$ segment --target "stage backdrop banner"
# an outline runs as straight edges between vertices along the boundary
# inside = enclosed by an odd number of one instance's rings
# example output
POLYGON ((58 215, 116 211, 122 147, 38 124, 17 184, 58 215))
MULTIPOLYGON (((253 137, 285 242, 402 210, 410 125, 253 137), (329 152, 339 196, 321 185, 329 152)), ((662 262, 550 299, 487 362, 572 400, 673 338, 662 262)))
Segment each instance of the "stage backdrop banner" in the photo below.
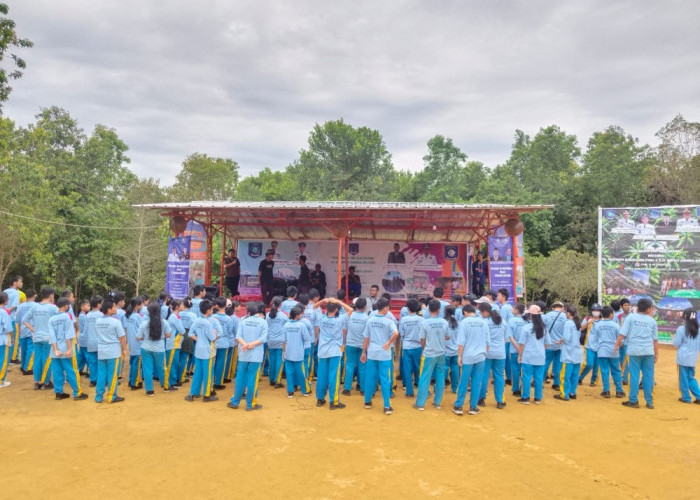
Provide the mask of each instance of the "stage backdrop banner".
POLYGON ((204 280, 206 264, 207 244, 207 236, 206 231, 203 225, 194 221, 188 221, 184 235, 191 237, 190 250, 190 260, 189 283, 190 290, 196 285, 205 285, 204 280))
POLYGON ((183 237, 169 238, 167 263, 166 268, 166 291, 174 298, 181 299, 188 296, 189 292, 190 256, 190 251, 191 239, 188 235, 183 237))
MULTIPOLYGON (((489 261, 488 265, 489 275, 489 285, 490 289, 497 290, 503 288, 507 289, 509 294, 508 303, 515 304, 514 282, 515 264, 513 257, 514 252, 513 245, 513 238, 505 234, 504 229, 500 235, 497 230, 494 236, 489 236, 488 241, 488 249, 489 261)), ((499 229, 503 229, 502 225, 499 229)))
MULTIPOLYGON (((394 241, 349 241, 349 265, 354 266, 362 284, 361 295, 367 297, 371 284, 379 285, 380 293, 389 292, 395 299, 404 300, 410 293, 422 297, 430 295, 435 287, 440 286, 445 289, 445 298, 454 293, 466 293, 466 257, 467 244, 420 243, 414 244, 399 243, 399 250, 394 252, 394 241)), ((241 280, 239 288, 242 294, 259 294, 258 266, 268 249, 275 249, 274 277, 294 282, 298 277, 300 268, 298 261, 300 255, 307 255, 307 266, 313 271, 315 264, 320 263, 327 279, 326 297, 334 295, 337 290, 338 241, 301 241, 239 240, 238 255, 241 262, 241 280)), ((344 255, 341 263, 343 277, 345 274, 344 255)))
POLYGON ((659 325, 659 342, 672 342, 672 335, 682 322, 682 310, 692 307, 696 309, 700 306, 700 227, 698 223, 698 205, 634 208, 602 208, 599 212, 599 293, 602 303, 609 303, 611 299, 628 297, 633 306, 642 298, 651 298, 658 308, 656 318, 659 325))

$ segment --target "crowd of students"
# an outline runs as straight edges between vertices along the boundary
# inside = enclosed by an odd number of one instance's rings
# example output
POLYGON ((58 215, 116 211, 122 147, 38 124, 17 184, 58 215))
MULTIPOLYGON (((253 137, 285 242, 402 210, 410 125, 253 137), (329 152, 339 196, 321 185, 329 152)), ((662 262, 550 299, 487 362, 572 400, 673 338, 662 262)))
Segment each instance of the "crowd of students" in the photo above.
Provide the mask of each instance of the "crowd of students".
MULTIPOLYGON (((601 378, 603 398, 612 398, 610 378, 623 405, 638 408, 641 387, 647 408, 654 409, 654 366, 658 358, 658 334, 653 302, 641 298, 634 311, 626 298, 603 307, 596 304, 582 321, 575 306, 555 302, 547 313, 543 302, 510 305, 507 289, 486 291, 483 297, 456 295, 445 301, 441 287, 429 299, 408 298, 397 319, 390 310, 390 295, 355 298, 351 307, 339 297, 322 299, 315 289, 300 294, 294 286, 287 289, 287 297, 273 297, 269 311, 262 302, 248 302, 244 316, 239 318, 240 303, 223 298, 206 298, 204 287, 196 286, 192 298, 172 299, 163 293, 156 302, 143 295, 127 302, 123 293, 115 291, 78 302, 76 311, 72 291, 63 292, 59 298, 51 287, 21 292, 22 280, 18 275, 0 296, 0 388, 11 384, 5 380, 9 362, 17 363, 23 375, 33 376, 35 390, 53 390, 56 399, 87 400, 82 377, 95 391, 94 401, 116 403, 125 400, 119 393, 124 366, 128 364, 128 376, 122 380, 132 390, 155 396, 154 381, 167 393, 189 385, 185 401, 218 401, 217 393, 233 382, 235 391, 226 405, 232 409, 260 410, 259 384, 263 377, 276 389, 286 389, 287 397, 311 397, 315 392, 316 406, 337 410, 346 407, 340 399, 359 391, 368 410, 378 389, 384 414, 394 413, 391 402, 401 381, 406 397, 415 398, 414 409, 424 411, 429 398, 433 408, 441 410, 446 387, 457 396, 451 411, 477 415, 491 394, 497 409, 504 409, 507 385, 518 404, 542 403, 544 383, 551 382, 555 398, 564 402, 577 399, 577 389, 589 374, 591 387, 601 378), (63 391, 67 383, 72 394, 63 391)), ((696 310, 683 311, 684 324, 675 333, 681 402, 700 404, 700 391, 694 372, 700 348, 696 310)))

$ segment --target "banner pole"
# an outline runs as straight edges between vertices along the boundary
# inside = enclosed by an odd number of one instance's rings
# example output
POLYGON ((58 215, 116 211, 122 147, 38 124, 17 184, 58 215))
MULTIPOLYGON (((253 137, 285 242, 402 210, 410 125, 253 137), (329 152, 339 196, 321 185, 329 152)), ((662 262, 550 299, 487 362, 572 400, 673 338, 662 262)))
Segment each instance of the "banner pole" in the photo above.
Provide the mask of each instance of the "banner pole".
POLYGON ((598 273, 598 284, 597 291, 598 293, 597 302, 602 305, 602 209, 599 205, 598 210, 598 241, 597 245, 598 257, 597 269, 598 273))

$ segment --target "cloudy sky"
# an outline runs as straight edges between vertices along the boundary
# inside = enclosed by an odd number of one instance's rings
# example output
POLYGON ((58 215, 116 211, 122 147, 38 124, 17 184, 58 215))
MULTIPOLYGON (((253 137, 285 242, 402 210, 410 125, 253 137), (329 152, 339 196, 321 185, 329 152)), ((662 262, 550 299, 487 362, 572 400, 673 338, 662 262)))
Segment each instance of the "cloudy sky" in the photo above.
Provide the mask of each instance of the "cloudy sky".
POLYGON ((591 133, 616 123, 643 141, 655 144, 654 133, 679 112, 691 121, 700 121, 700 1, 674 1, 434 1, 411 0, 332 2, 323 1, 123 0, 116 2, 86 0, 6 0, 20 35, 34 40, 35 48, 22 52, 29 66, 5 107, 5 115, 25 126, 43 106, 63 106, 89 131, 97 122, 113 127, 129 146, 133 170, 141 176, 155 176, 170 184, 184 158, 195 151, 235 159, 245 177, 266 166, 280 170, 296 158, 314 124, 343 117, 350 124, 380 130, 398 169, 420 169, 428 138, 438 133, 448 136, 472 158, 493 167, 507 159, 516 127, 534 136, 539 128, 554 123, 578 137, 583 147, 591 133))

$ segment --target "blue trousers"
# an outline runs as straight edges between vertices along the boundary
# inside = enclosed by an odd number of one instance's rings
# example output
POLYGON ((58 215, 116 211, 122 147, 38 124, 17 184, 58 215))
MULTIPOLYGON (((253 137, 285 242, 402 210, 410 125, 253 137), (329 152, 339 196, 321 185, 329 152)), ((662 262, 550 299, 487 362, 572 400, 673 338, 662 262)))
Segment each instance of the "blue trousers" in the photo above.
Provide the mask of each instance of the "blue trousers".
POLYGON ((7 368, 10 361, 11 355, 11 347, 8 343, 3 346, 0 346, 0 383, 4 382, 7 374, 7 368))
POLYGON ((278 384, 281 383, 283 371, 285 365, 282 358, 282 348, 270 348, 268 352, 269 354, 269 377, 270 383, 278 384))
POLYGON ((586 364, 579 377, 579 381, 582 382, 585 377, 588 373, 592 371, 591 379, 591 383, 595 383, 597 379, 599 370, 597 352, 590 349, 586 347, 586 364))
POLYGON ((165 351, 165 380, 164 387, 168 388, 175 385, 178 380, 178 373, 180 354, 180 348, 178 347, 165 351))
POLYGON ((365 379, 363 388, 364 392, 364 399, 365 403, 370 403, 376 391, 377 384, 379 381, 383 400, 384 408, 391 407, 391 397, 392 385, 391 372, 392 360, 374 360, 368 359, 365 364, 365 379))
POLYGON ((20 328, 13 319, 11 322, 12 328, 11 339, 12 337, 11 356, 11 360, 16 362, 19 358, 19 348, 20 328))
POLYGON ((402 349, 402 358, 403 364, 402 379, 406 388, 406 396, 414 396, 414 384, 418 385, 421 378, 422 348, 402 349))
MULTIPOLYGON (((434 403, 439 406, 443 399, 445 384, 445 355, 434 357, 423 357, 421 361, 421 367, 416 402, 416 406, 423 407, 428 397, 431 379, 435 377, 435 390, 434 403)), ((406 382, 411 385, 410 377, 406 382)))
POLYGON ((225 379, 229 379, 232 378, 231 375, 231 370, 234 351, 234 347, 230 347, 227 349, 226 362, 224 370, 224 375, 225 379))
POLYGON ((506 380, 508 380, 512 382, 512 374, 510 360, 510 354, 511 346, 510 342, 506 342, 505 349, 506 353, 505 362, 505 374, 506 380))
POLYGON ((511 377, 512 385, 512 392, 519 392, 521 389, 521 365, 518 361, 518 355, 517 351, 510 354, 511 377))
POLYGON ((212 384, 212 375, 214 358, 203 359, 195 358, 195 368, 190 389, 190 395, 195 396, 202 394, 207 397, 210 396, 212 384))
POLYGON ((33 346, 34 350, 34 361, 33 376, 35 383, 48 384, 51 380, 50 366, 51 362, 50 353, 51 347, 48 342, 35 342, 33 346))
POLYGON ((504 402, 503 395, 505 386, 504 371, 506 359, 491 359, 487 358, 485 361, 484 373, 482 378, 482 382, 480 390, 480 399, 485 399, 487 394, 489 379, 491 374, 493 375, 494 383, 494 394, 496 402, 499 403, 504 402))
POLYGON ((531 382, 534 375, 534 395, 535 399, 541 400, 542 398, 544 373, 545 373, 545 365, 532 365, 523 363, 521 366, 522 372, 522 382, 523 386, 521 392, 522 398, 529 399, 530 397, 530 392, 531 382))
POLYGON ((639 383, 640 373, 641 371, 644 397, 647 404, 653 404, 654 372, 654 355, 646 355, 644 356, 629 356, 630 368, 630 375, 629 398, 629 402, 638 402, 639 383))
POLYGON ((79 396, 81 392, 78 383, 78 379, 79 375, 76 370, 77 366, 74 367, 71 358, 53 358, 51 365, 53 371, 54 389, 55 393, 59 394, 63 393, 63 387, 66 380, 73 391, 73 397, 79 396))
POLYGON ((622 392, 621 374, 619 362, 619 358, 614 358, 598 357, 598 364, 600 368, 603 387, 603 391, 610 391, 610 379, 611 371, 614 384, 617 392, 622 392))
POLYGON ((105 389, 107 389, 107 401, 112 402, 117 397, 118 387, 118 375, 121 358, 108 359, 98 360, 96 372, 97 374, 95 402, 101 403, 104 398, 105 389))
POLYGON ((178 377, 178 382, 182 382, 186 377, 187 379, 188 366, 193 356, 192 354, 181 350, 180 353, 179 363, 177 371, 178 377))
POLYGON ((678 365, 679 381, 679 386, 682 398, 685 402, 691 402, 691 393, 696 400, 700 400, 700 389, 698 382, 695 378, 695 367, 678 365))
POLYGON ((264 346, 264 353, 262 365, 263 371, 263 376, 268 376, 269 370, 269 351, 267 343, 265 343, 264 346))
POLYGON ((485 364, 485 361, 472 364, 463 364, 460 381, 458 389, 457 398, 453 406, 459 409, 463 407, 466 396, 467 388, 470 392, 469 408, 476 408, 478 402, 485 364))
POLYGON ((165 375, 165 356, 164 352, 154 352, 141 348, 141 359, 143 374, 145 391, 154 391, 153 380, 154 375, 160 382, 161 387, 164 387, 165 375))
POLYGON ((365 364, 360 362, 362 351, 361 347, 346 346, 346 372, 344 382, 344 390, 351 390, 352 386, 353 376, 357 371, 357 384, 363 389, 363 382, 365 374, 365 364))
POLYGON ((215 357, 214 366, 214 385, 223 385, 224 374, 225 364, 226 364, 227 348, 217 348, 215 357))
POLYGON ((141 355, 131 355, 129 362, 129 378, 128 382, 131 387, 138 385, 141 380, 141 355))
POLYGON ((397 343, 400 347, 399 352, 399 374, 401 377, 403 385, 403 387, 406 387, 406 381, 403 377, 404 371, 404 360, 403 351, 404 349, 403 342, 399 341, 397 341, 397 343))
POLYGON ((445 373, 446 381, 449 375, 451 390, 454 393, 456 393, 458 387, 460 375, 460 370, 458 362, 458 358, 457 354, 452 356, 445 356, 445 373))
POLYGON ((244 390, 246 393, 246 404, 247 408, 251 408, 256 403, 259 374, 261 367, 261 362, 245 362, 239 360, 237 368, 235 383, 235 389, 234 394, 230 401, 233 405, 238 406, 241 400, 244 390))
POLYGON ((580 371, 580 363, 573 364, 571 363, 564 363, 563 375, 560 380, 560 387, 561 395, 568 401, 571 395, 575 396, 577 395, 578 379, 580 371))
POLYGON ((284 368, 286 373, 287 389, 288 393, 295 393, 295 386, 299 386, 304 394, 310 394, 311 389, 305 369, 304 361, 294 361, 284 360, 284 368))
POLYGON ((340 386, 341 355, 336 357, 324 358, 318 358, 318 372, 316 390, 316 395, 317 399, 321 400, 325 399, 326 394, 328 391, 331 404, 339 404, 340 386))
POLYGON ((33 344, 31 336, 27 337, 20 338, 20 347, 21 365, 21 369, 26 371, 32 369, 31 365, 34 364, 29 362, 32 360, 33 350, 33 344))
POLYGON ((97 351, 92 352, 88 350, 87 355, 87 360, 89 375, 89 379, 91 383, 94 382, 96 383, 98 374, 98 356, 97 351))
POLYGON ((625 383, 629 381, 629 360, 627 356, 627 346, 623 344, 619 349, 619 355, 621 374, 622 379, 625 383))
POLYGON ((83 372, 88 365, 87 346, 76 346, 76 351, 77 363, 79 372, 83 372))
POLYGON ((312 347, 305 348, 304 352, 304 356, 305 370, 308 375, 311 381, 313 377, 315 372, 315 367, 312 362, 313 358, 313 344, 312 347))
POLYGON ((318 357, 318 342, 311 343, 311 370, 307 370, 307 373, 309 373, 313 376, 317 376, 319 362, 318 357))
POLYGON ((187 372, 194 372, 195 362, 195 357, 193 354, 189 354, 188 358, 187 359, 186 368, 187 372))
POLYGON ((561 368, 561 350, 555 350, 547 349, 545 353, 546 354, 545 367, 545 377, 548 376, 550 367, 552 368, 551 375, 553 379, 553 385, 558 385, 560 376, 561 368))

